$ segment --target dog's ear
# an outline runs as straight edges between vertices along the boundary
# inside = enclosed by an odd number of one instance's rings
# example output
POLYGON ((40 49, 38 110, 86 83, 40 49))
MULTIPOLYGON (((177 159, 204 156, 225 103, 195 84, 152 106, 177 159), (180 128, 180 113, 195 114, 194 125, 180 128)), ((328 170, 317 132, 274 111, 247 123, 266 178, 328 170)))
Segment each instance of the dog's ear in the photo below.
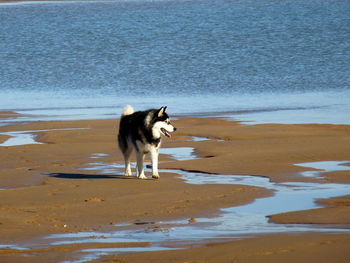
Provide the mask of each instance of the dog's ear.
POLYGON ((162 115, 165 113, 167 106, 165 106, 161 107, 158 111, 158 117, 164 116, 162 115))

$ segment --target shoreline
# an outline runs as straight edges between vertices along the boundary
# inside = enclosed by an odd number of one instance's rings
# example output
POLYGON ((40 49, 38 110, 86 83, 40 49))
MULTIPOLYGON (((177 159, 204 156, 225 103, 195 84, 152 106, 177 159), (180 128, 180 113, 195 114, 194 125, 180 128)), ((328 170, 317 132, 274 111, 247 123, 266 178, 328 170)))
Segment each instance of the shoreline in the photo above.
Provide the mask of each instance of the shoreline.
MULTIPOLYGON (((36 140, 44 144, 39 144, 5 147, 0 147, 3 158, 0 164, 2 175, 0 179, 0 188, 16 187, 11 190, 0 191, 0 195, 4 201, 1 206, 0 227, 2 233, 0 243, 5 244, 15 240, 19 242, 51 234, 94 230, 107 231, 113 229, 113 225, 120 223, 153 220, 188 219, 217 214, 220 208, 247 204, 258 198, 269 196, 273 193, 267 189, 245 186, 221 185, 190 185, 178 179, 177 175, 169 173, 157 181, 123 180, 117 176, 108 177, 97 171, 76 170, 94 161, 91 157, 95 153, 108 154, 96 159, 107 163, 122 162, 115 140, 117 125, 117 119, 107 120, 38 122, 0 127, 0 132, 20 130, 48 130, 38 133, 36 140), (142 198, 142 204, 137 203, 142 198), (146 211, 143 203, 147 204, 146 211)), ((207 172, 214 174, 241 174, 266 176, 276 182, 316 182, 349 183, 349 172, 329 172, 321 179, 300 177, 299 173, 308 168, 291 165, 297 163, 326 160, 350 160, 348 148, 350 125, 323 125, 317 124, 285 125, 281 124, 243 125, 236 121, 229 121, 217 118, 195 117, 184 117, 174 121, 179 129, 171 140, 164 140, 163 147, 194 147, 196 155, 202 158, 185 161, 175 161, 167 155, 161 155, 160 168, 207 172), (208 138, 210 140, 196 141, 188 140, 193 136, 208 138)), ((349 224, 349 209, 350 195, 321 201, 325 207, 312 210, 275 215, 270 218, 271 222, 284 223, 298 223, 349 224)), ((333 235, 316 233, 308 234, 308 238, 319 240, 339 237, 348 239, 350 235, 346 233, 333 235)), ((0 250, 0 258, 15 260, 21 257, 22 253, 0 250)), ((233 241, 229 244, 244 244, 257 242, 267 236, 261 235, 249 241, 233 241)), ((170 256, 173 252, 145 252, 146 259, 160 253, 170 256)), ((290 233, 276 235, 288 243, 290 239, 290 233)), ((41 258, 58 252, 51 251, 41 253, 41 258)), ((132 262, 131 258, 143 255, 130 254, 127 258, 132 262)), ((221 243, 216 248, 225 247, 227 243, 221 243)))
MULTIPOLYGON (((88 2, 92 3, 97 2, 95 3, 102 2, 112 2, 115 0, 101 0, 103 1, 95 0, 0 0, 0 5, 5 4, 9 5, 14 4, 12 5, 29 4, 37 4, 44 3, 42 4, 49 3, 84 3, 84 2, 88 3, 88 2)), ((128 0, 124 0, 126 1, 128 0)))

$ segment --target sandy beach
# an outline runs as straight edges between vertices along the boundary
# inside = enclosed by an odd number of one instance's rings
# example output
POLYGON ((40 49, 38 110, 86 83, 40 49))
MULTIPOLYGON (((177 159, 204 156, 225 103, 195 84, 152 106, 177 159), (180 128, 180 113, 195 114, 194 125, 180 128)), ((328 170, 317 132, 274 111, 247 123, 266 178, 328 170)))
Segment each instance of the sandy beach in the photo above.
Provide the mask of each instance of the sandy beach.
MULTIPOLYGON (((196 218, 218 216, 221 208, 237 206, 250 203, 256 199, 274 195, 272 190, 256 186, 215 184, 189 185, 174 172, 162 173, 159 180, 140 180, 122 177, 122 171, 117 174, 106 174, 101 171, 85 169, 91 167, 91 163, 96 161, 110 164, 123 162, 116 143, 118 120, 108 120, 37 122, 0 127, 0 142, 4 143, 9 137, 8 132, 29 131, 40 144, 29 144, 14 146, 0 146, 1 160, 0 194, 1 200, 0 211, 0 262, 60 262, 79 258, 79 253, 82 249, 150 246, 149 242, 130 243, 126 242, 78 243, 71 245, 50 245, 43 237, 53 234, 93 231, 108 232, 113 230, 117 224, 132 222, 156 222, 168 220, 187 220, 189 224, 196 222, 196 218), (21 250, 15 246, 27 248, 21 250)), ((186 117, 174 121, 178 130, 172 138, 163 140, 163 148, 194 147, 194 153, 198 158, 180 161, 162 153, 160 159, 160 168, 210 173, 214 177, 218 174, 235 174, 268 177, 273 182, 292 182, 349 183, 349 171, 326 172, 321 178, 304 177, 299 174, 308 169, 294 164, 308 162, 337 160, 350 161, 350 127, 346 125, 288 125, 272 124, 254 125, 214 118, 186 117), (194 136, 208 139, 202 140, 192 140, 194 136)), ((332 232, 332 226, 350 227, 350 195, 318 200, 323 207, 309 210, 270 215, 270 221, 275 223, 326 224, 330 226, 329 231, 318 233, 308 232, 252 235, 241 240, 219 239, 193 247, 186 245, 181 250, 134 253, 101 257, 93 262, 282 262, 330 262, 345 262, 349 255, 350 234, 346 232, 332 232)), ((1 118, 14 117, 13 112, 1 113, 1 118)))

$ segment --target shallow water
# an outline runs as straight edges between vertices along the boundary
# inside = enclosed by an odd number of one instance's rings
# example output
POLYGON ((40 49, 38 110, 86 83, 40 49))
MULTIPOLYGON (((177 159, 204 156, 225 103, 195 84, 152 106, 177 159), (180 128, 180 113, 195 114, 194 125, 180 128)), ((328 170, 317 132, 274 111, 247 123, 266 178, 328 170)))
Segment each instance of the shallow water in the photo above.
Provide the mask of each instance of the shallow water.
POLYGON ((11 136, 7 140, 2 143, 0 143, 0 146, 15 146, 33 144, 43 144, 35 140, 35 136, 36 137, 33 133, 35 131, 14 131, 12 132, 8 132, 0 133, 0 134, 8 136, 11 136))
POLYGON ((85 128, 64 128, 62 129, 56 129, 36 130, 17 131, 7 132, 0 132, 0 134, 8 136, 10 136, 10 138, 9 138, 2 143, 0 143, 0 146, 7 146, 5 147, 12 146, 17 146, 33 144, 44 144, 35 140, 36 136, 36 133, 54 131, 76 130, 79 129, 87 129, 85 128))
POLYGON ((171 114, 181 114, 234 112, 228 116, 256 122, 272 122, 293 123, 306 122, 329 123, 349 123, 350 102, 350 22, 348 18, 350 3, 346 0, 331 1, 269 0, 216 0, 186 1, 162 0, 158 1, 140 0, 141 1, 87 1, 37 2, 0 4, 0 70, 0 95, 2 99, 0 110, 14 110, 27 115, 22 120, 82 119, 111 118, 118 116, 125 104, 133 104, 137 110, 168 105, 171 114))
POLYGON ((322 177, 322 174, 329 172, 338 171, 345 171, 350 170, 349 161, 325 161, 323 162, 310 162, 306 163, 296 164, 297 166, 310 167, 318 170, 316 171, 305 171, 301 173, 302 176, 318 178, 322 177))

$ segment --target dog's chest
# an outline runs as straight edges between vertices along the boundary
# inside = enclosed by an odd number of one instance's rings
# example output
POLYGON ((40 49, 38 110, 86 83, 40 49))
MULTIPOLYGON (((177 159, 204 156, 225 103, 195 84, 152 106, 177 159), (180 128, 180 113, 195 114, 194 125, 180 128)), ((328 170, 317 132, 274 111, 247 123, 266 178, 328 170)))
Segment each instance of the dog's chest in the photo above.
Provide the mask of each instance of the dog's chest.
POLYGON ((145 154, 149 153, 150 152, 157 151, 159 149, 160 145, 160 140, 159 142, 155 144, 151 144, 147 143, 146 144, 140 141, 135 142, 137 143, 137 147, 140 153, 141 152, 145 154))

